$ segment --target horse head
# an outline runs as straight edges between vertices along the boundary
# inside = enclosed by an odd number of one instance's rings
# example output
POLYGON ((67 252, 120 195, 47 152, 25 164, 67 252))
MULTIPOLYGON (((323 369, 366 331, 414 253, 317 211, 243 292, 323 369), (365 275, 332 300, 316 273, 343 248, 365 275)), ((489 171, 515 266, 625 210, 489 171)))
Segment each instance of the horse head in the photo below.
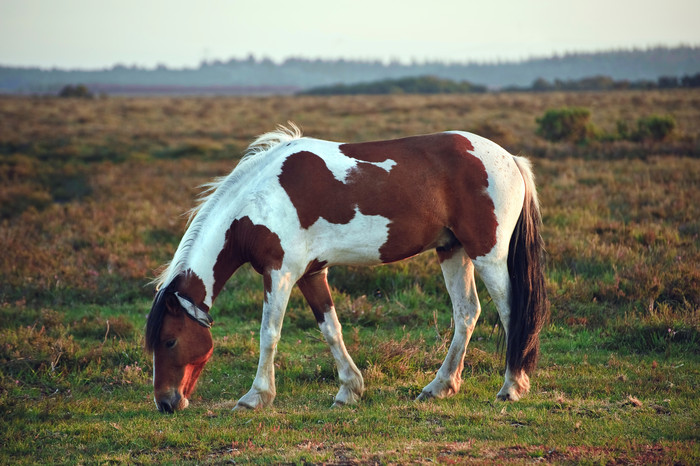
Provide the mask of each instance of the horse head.
POLYGON ((186 408, 189 403, 188 399, 193 391, 200 373, 213 353, 213 343, 210 329, 212 320, 208 312, 201 309, 192 299, 169 286, 158 291, 148 318, 146 330, 146 349, 153 354, 153 371, 154 399, 159 411, 167 413, 186 408))

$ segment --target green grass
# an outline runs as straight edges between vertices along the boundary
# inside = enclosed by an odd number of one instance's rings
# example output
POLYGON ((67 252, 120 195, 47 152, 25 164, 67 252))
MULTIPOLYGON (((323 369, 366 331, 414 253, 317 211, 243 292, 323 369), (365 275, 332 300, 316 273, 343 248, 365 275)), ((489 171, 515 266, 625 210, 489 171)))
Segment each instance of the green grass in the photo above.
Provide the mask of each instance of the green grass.
MULTIPOLYGON (((303 315, 311 316, 297 292, 292 298, 277 359, 278 396, 272 409, 255 412, 231 412, 236 399, 248 390, 257 365, 258 307, 245 304, 234 313, 229 308, 241 293, 244 301, 262 296, 258 277, 248 268, 233 279, 215 311, 215 354, 202 376, 189 409, 167 417, 155 411, 150 383, 151 364, 141 350, 143 318, 149 304, 146 300, 119 306, 84 305, 62 310, 34 310, 10 305, 2 309, 1 421, 3 446, 0 463, 160 462, 359 462, 468 461, 520 462, 540 457, 550 461, 599 462, 650 459, 657 462, 678 461, 689 464, 700 458, 696 441, 700 406, 695 390, 700 370, 697 340, 669 338, 664 345, 637 350, 646 335, 613 325, 603 328, 551 324, 542 334, 542 361, 534 376, 532 392, 518 403, 497 403, 494 396, 502 383, 502 363, 488 319, 481 319, 469 348, 461 393, 450 399, 421 403, 412 401, 432 378, 450 341, 450 313, 423 311, 419 319, 401 319, 414 313, 384 297, 362 297, 362 307, 383 310, 382 322, 353 317, 354 300, 344 292, 338 301, 348 346, 365 377, 367 391, 359 406, 330 409, 338 385, 333 361, 319 331, 303 315)), ((444 301, 447 296, 435 294, 431 299, 444 301)))
POLYGON ((95 463, 474 463, 699 464, 700 408, 697 393, 700 371, 700 203, 700 163, 697 155, 700 93, 689 91, 661 93, 492 94, 475 96, 231 99, 110 99, 81 102, 22 98, 0 99, 0 179, 0 445, 0 464, 95 463), (143 330, 153 291, 147 284, 160 265, 171 258, 185 227, 183 212, 193 205, 198 185, 229 171, 250 138, 290 118, 303 125, 308 135, 343 140, 365 140, 457 128, 484 132, 518 153, 522 147, 533 156, 542 204, 548 261, 546 277, 553 317, 542 333, 542 356, 528 396, 514 404, 494 401, 502 382, 503 356, 497 352, 496 311, 481 282, 477 282, 483 311, 469 347, 459 395, 422 404, 412 401, 435 375, 451 339, 451 310, 434 254, 380 268, 333 268, 329 277, 348 349, 365 377, 366 394, 358 406, 330 409, 338 384, 333 359, 299 291, 291 296, 277 358, 277 398, 270 410, 232 413, 234 402, 250 388, 257 364, 263 281, 247 266, 231 279, 213 308, 215 351, 187 410, 169 416, 158 414, 153 403, 150 357, 143 351, 143 330), (607 141, 584 147, 538 140, 534 115, 565 106, 591 107, 595 124, 609 131, 618 120, 671 113, 678 124, 674 139, 663 143, 607 141))

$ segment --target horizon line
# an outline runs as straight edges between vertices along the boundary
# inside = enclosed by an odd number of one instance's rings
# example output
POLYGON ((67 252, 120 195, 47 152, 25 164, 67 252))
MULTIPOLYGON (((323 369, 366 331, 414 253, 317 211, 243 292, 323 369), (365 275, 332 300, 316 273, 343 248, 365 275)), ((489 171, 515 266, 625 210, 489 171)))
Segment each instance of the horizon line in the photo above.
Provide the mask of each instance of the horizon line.
POLYGON ((131 64, 120 62, 100 67, 73 67, 30 65, 17 65, 0 63, 0 68, 7 68, 48 71, 89 72, 109 71, 119 68, 153 71, 161 69, 171 71, 195 70, 218 63, 225 64, 234 61, 242 62, 249 61, 256 63, 272 63, 277 66, 296 60, 312 62, 326 62, 377 63, 387 66, 421 66, 435 64, 441 64, 447 66, 482 66, 512 64, 520 64, 532 61, 560 58, 581 55, 591 55, 626 52, 647 52, 662 49, 672 50, 677 49, 700 49, 700 43, 692 44, 682 42, 675 45, 660 44, 643 46, 625 46, 595 49, 570 50, 561 52, 553 51, 548 54, 534 54, 524 58, 504 58, 455 60, 435 58, 431 59, 368 58, 332 57, 293 55, 280 59, 274 59, 265 54, 255 54, 251 52, 243 56, 232 56, 226 59, 204 58, 196 65, 169 66, 159 62, 153 65, 131 64))

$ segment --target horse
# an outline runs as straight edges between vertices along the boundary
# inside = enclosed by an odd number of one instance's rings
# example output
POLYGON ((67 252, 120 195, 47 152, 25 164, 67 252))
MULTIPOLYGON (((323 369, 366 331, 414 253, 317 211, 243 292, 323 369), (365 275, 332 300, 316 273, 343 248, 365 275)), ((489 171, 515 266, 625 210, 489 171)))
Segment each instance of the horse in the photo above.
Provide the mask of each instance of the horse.
POLYGON ((168 413, 186 408, 200 373, 213 353, 210 309, 225 283, 241 265, 248 263, 263 277, 264 295, 260 333, 259 362, 251 389, 237 401, 234 409, 255 409, 270 406, 276 395, 274 358, 291 289, 296 284, 308 303, 336 363, 340 387, 334 399, 333 407, 358 403, 365 389, 362 374, 348 354, 327 280, 328 268, 335 265, 380 265, 402 260, 435 249, 453 308, 454 335, 445 358, 434 379, 419 393, 418 400, 447 397, 459 392, 466 349, 481 311, 475 280, 476 270, 495 304, 505 333, 505 381, 496 399, 515 401, 527 393, 539 353, 539 334, 549 312, 544 280, 540 209, 531 165, 527 158, 512 155, 492 141, 468 132, 452 131, 375 142, 341 143, 305 137, 293 123, 256 138, 230 175, 210 183, 198 206, 193 209, 188 226, 173 258, 156 281, 156 294, 146 323, 145 348, 153 357, 154 400, 159 411, 168 413))

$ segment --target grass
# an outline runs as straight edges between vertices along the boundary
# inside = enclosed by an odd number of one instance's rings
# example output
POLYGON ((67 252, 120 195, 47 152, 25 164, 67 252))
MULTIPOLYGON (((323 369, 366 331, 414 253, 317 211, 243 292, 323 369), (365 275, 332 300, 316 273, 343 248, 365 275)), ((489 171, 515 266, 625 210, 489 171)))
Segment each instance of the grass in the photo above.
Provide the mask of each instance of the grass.
POLYGON ((700 231, 699 92, 693 91, 603 93, 495 94, 472 96, 414 96, 68 100, 0 97, 0 333, 0 463, 221 463, 225 462, 418 463, 698 463, 700 406, 695 393, 700 373, 700 231), (542 333, 542 357, 529 396, 513 405, 493 401, 502 381, 503 360, 496 351, 496 311, 479 282, 483 313, 469 347, 461 392, 451 399, 416 404, 413 400, 436 373, 451 338, 451 313, 438 265, 432 254, 383 268, 334 268, 329 275, 348 347, 365 378, 367 392, 359 406, 329 409, 338 385, 332 358, 299 291, 293 292, 276 361, 278 396, 271 410, 243 413, 230 412, 235 400, 249 389, 256 367, 262 283, 247 266, 233 277, 213 309, 215 351, 188 409, 170 416, 159 415, 152 402, 151 362, 142 349, 142 332, 153 292, 146 283, 175 250, 199 184, 229 171, 250 139, 290 118, 315 137, 356 141, 459 128, 482 133, 514 151, 533 155, 543 208, 548 259, 547 284, 552 303, 552 320, 542 333), (672 114, 678 125, 673 139, 662 143, 615 141, 584 146, 547 142, 535 136, 535 116, 564 105, 590 108, 595 125, 611 131, 620 119, 632 121, 649 114, 672 114))

